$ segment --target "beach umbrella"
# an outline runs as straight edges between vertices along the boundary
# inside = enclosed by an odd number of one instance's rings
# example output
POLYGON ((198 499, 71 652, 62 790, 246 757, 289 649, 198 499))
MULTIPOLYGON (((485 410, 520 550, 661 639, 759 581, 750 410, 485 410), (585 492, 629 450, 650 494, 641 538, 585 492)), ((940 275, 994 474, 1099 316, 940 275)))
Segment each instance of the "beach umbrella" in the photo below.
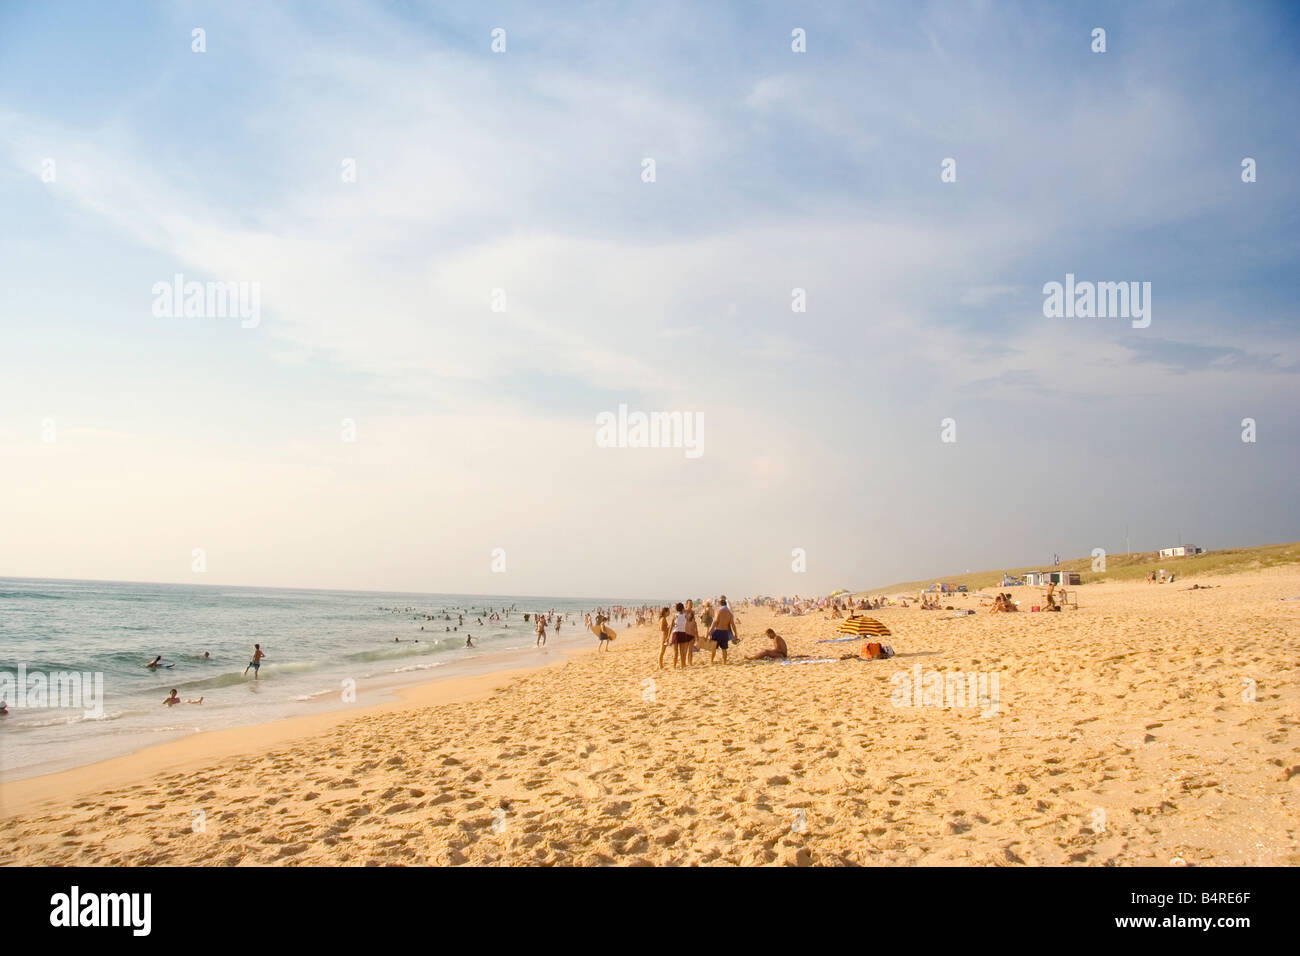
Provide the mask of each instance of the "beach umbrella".
POLYGON ((870 617, 853 617, 841 621, 835 630, 839 632, 863 636, 890 636, 891 632, 884 624, 870 617))

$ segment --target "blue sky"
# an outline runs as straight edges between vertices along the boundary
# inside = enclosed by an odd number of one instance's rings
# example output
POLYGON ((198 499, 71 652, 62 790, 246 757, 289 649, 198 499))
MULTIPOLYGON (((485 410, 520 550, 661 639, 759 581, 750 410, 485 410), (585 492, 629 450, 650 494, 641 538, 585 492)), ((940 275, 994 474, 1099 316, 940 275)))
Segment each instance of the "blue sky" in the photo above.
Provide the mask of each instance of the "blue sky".
POLYGON ((0 331, 0 574, 330 587, 555 594, 803 593, 1106 550, 1158 548, 1178 539, 1217 547, 1300 538, 1294 475, 1300 462, 1297 183, 1300 24, 1294 4, 665 4, 133 4, 45 4, 0 7, 0 331), (1071 272, 1082 280, 1151 282, 1153 322, 1044 318, 1042 285, 1071 272), (702 414, 706 452, 595 447, 595 416, 619 406, 702 414), (178 272, 193 280, 258 282, 262 321, 153 316, 151 287, 178 272), (1242 157, 1257 160, 1258 182, 1241 182, 1242 157), (790 311, 794 287, 807 289, 808 312, 790 311), (791 572, 791 549, 807 551, 807 573, 791 572), (793 28, 807 30, 807 53, 790 51, 793 28), (1093 27, 1107 30, 1107 52, 1090 51, 1093 27), (940 442, 942 419, 957 421, 957 442, 940 442), (944 158, 957 160, 957 182, 939 181, 944 158), (192 572, 192 549, 205 549, 206 578, 192 572), (1257 442, 1240 441, 1244 417, 1257 420, 1257 442), (489 570, 495 547, 507 552, 505 575, 489 570), (505 313, 487 307, 493 288, 506 290, 505 313), (206 30, 207 52, 191 52, 193 28, 206 30), (506 53, 489 49, 495 27, 506 29, 506 53), (655 158, 656 182, 640 181, 643 158, 655 158), (356 159, 357 182, 342 182, 343 159, 356 159), (357 441, 340 441, 342 420, 356 421, 357 441))

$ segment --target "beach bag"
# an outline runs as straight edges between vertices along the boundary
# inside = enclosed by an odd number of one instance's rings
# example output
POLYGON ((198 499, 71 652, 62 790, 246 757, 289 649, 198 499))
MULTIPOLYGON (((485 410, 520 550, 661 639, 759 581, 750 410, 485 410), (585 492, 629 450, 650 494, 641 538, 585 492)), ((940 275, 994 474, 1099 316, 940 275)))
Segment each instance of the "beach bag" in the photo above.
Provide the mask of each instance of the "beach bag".
POLYGON ((860 652, 862 659, 869 660, 875 660, 883 657, 883 649, 881 644, 876 642, 870 642, 863 645, 860 652))

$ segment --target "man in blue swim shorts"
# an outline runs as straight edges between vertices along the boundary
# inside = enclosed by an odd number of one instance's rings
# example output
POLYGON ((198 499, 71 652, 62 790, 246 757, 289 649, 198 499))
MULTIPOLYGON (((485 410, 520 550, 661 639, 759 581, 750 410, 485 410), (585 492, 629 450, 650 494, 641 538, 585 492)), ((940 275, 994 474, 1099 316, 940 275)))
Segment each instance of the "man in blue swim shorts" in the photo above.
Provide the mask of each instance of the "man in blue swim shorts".
POLYGON ((710 637, 715 645, 710 657, 710 664, 714 663, 717 650, 722 650, 722 663, 727 663, 728 646, 734 640, 738 639, 737 634, 736 621, 724 595, 720 598, 718 611, 712 626, 710 637))

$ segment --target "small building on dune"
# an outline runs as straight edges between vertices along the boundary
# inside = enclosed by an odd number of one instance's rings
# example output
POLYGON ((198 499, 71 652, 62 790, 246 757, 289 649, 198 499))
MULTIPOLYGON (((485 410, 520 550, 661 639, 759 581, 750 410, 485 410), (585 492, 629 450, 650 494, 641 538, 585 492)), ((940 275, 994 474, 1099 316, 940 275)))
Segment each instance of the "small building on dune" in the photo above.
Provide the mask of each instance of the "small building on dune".
POLYGON ((1158 553, 1159 558, 1167 558, 1189 556, 1204 553, 1204 549, 1190 545, 1180 545, 1180 546, 1161 549, 1158 553))
POLYGON ((1081 575, 1077 572, 1055 570, 1057 571, 1030 571, 1023 577, 1026 585, 1044 587, 1053 583, 1059 586, 1075 586, 1081 584, 1081 575))

